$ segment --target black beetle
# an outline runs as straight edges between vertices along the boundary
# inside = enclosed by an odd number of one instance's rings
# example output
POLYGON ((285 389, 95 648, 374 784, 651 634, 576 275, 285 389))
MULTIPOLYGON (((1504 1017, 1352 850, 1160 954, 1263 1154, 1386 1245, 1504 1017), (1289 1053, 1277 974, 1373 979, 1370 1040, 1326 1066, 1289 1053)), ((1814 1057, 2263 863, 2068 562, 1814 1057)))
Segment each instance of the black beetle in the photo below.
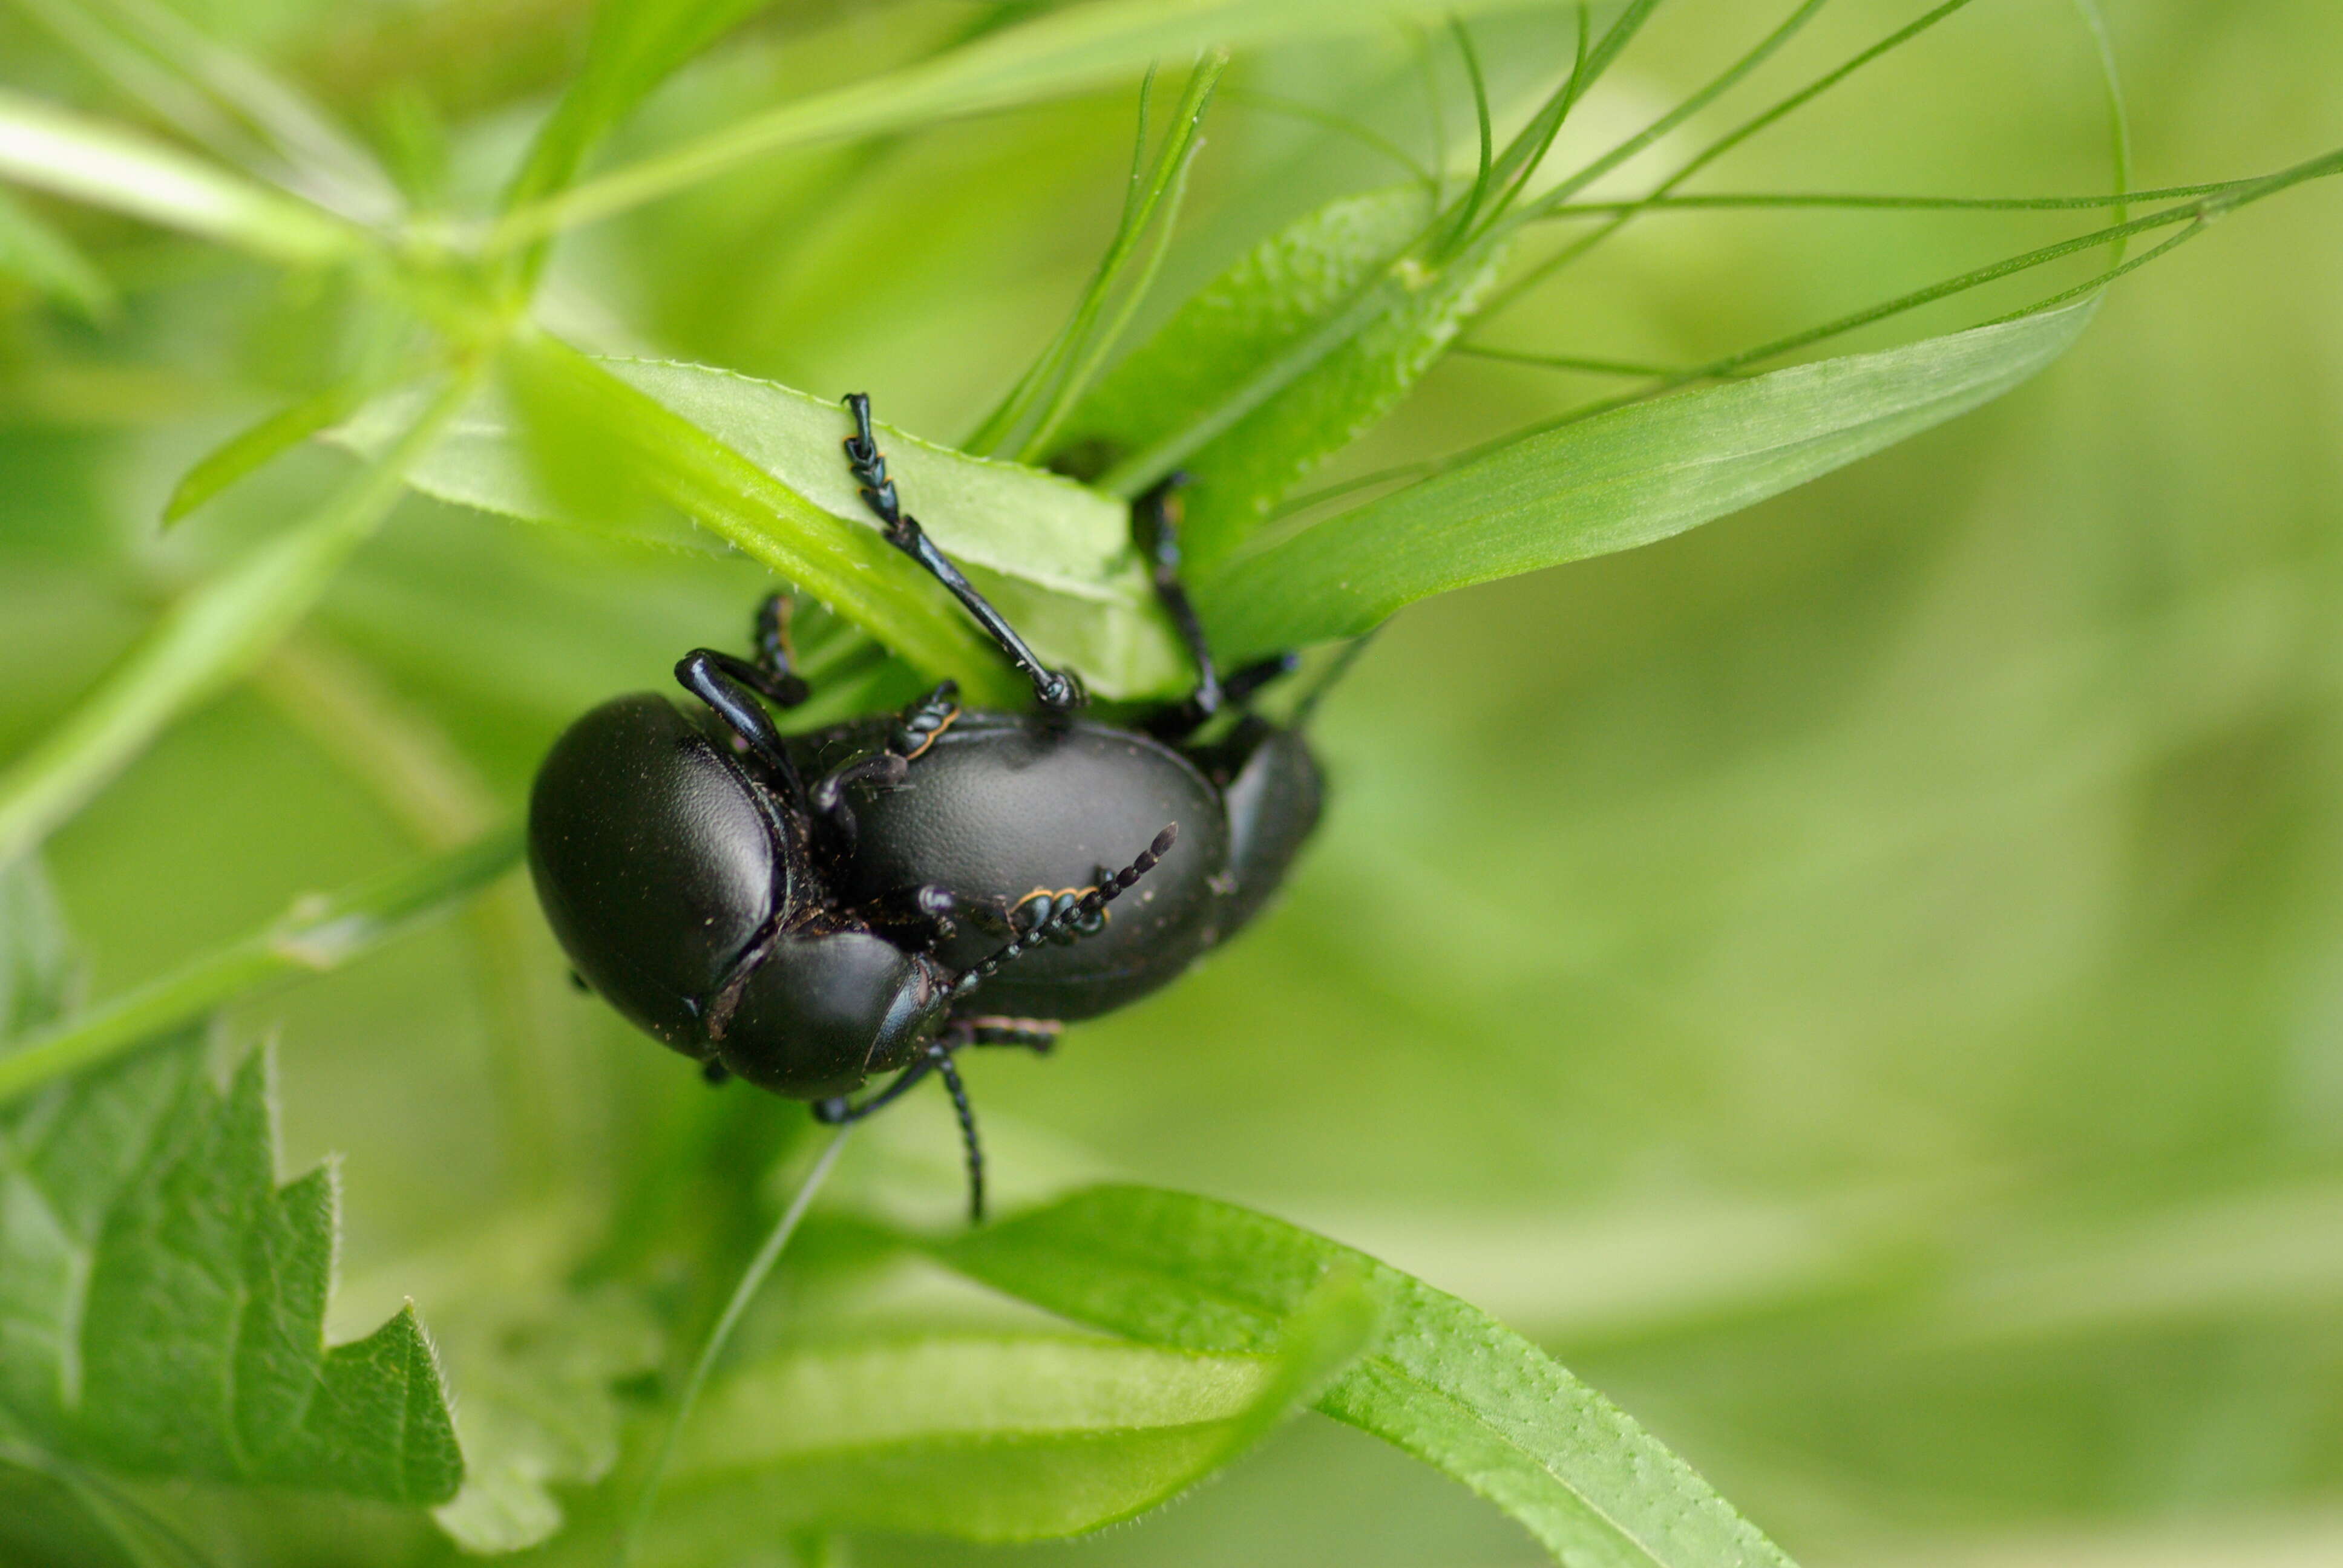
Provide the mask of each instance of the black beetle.
POLYGON ((901 508, 873 436, 866 397, 853 395, 846 456, 890 541, 946 585, 1033 684, 1038 712, 960 710, 949 681, 901 710, 784 738, 759 699, 787 709, 809 695, 788 646, 788 600, 769 597, 755 618, 755 659, 696 648, 676 666, 677 678, 708 710, 696 721, 653 692, 620 697, 585 714, 556 741, 533 785, 528 863, 542 906, 580 981, 719 1082, 730 1076, 812 1104, 826 1123, 859 1120, 934 1071, 950 1090, 966 1139, 972 1217, 983 1215, 982 1159, 952 1052, 971 1044, 1050 1049, 1064 1022, 1115 1010, 1164 985, 1260 911, 1317 822, 1322 792, 1318 767, 1300 735, 1246 710, 1253 692, 1293 666, 1283 655, 1220 676, 1178 575, 1176 479, 1141 500, 1132 518, 1160 595, 1200 673, 1191 696, 1122 727, 1078 718, 1083 692, 1071 674, 1051 670, 901 508), (873 1074, 900 1075, 860 1103, 847 1098, 873 1074), (1196 736, 1224 711, 1237 720, 1209 743, 1196 736))

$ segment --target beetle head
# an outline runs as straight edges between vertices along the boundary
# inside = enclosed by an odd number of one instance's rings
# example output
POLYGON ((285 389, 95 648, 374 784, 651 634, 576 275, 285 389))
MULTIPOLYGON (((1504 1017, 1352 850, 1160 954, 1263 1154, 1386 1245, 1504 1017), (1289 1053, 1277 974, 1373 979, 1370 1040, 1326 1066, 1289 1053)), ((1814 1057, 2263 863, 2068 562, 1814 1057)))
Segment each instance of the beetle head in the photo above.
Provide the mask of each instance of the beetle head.
POLYGON ((849 931, 820 935, 781 935, 745 978, 713 1050, 727 1070, 752 1084, 791 1098, 822 1100, 850 1092, 870 1074, 905 1066, 941 1028, 952 1000, 951 974, 930 960, 867 932, 849 931))

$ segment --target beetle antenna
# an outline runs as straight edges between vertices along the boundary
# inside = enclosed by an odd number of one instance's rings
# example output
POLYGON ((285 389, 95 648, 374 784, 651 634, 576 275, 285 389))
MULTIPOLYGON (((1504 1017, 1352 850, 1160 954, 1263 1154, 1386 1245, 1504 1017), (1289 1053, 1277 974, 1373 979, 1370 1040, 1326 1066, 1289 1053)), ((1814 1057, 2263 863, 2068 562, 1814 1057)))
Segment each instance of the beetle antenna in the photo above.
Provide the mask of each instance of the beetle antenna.
POLYGON ((984 1220, 985 1197, 983 1160, 972 1109, 950 1055, 950 1048, 939 1042, 929 1047, 935 1071, 941 1078, 951 1099, 963 1137, 969 1179, 970 1224, 980 1224, 984 1220))
POLYGON ((1003 968, 1031 950, 1080 921, 1092 918, 1158 864, 1178 839, 1177 822, 1167 825, 1131 863, 1079 899, 1059 908, 1047 918, 961 974, 951 989, 953 998, 965 996, 1003 968))

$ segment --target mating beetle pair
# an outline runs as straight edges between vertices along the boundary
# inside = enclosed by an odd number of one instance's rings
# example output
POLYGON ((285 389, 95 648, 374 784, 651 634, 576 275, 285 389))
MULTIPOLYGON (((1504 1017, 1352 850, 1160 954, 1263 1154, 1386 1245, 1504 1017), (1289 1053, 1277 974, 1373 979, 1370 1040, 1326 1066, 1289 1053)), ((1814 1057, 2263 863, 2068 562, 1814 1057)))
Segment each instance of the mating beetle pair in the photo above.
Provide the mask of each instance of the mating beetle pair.
POLYGON ((1167 484, 1134 508, 1134 534, 1151 562, 1155 587, 1199 668, 1192 694, 1124 728, 1079 718, 1083 693, 1071 674, 1051 670, 900 507, 860 394, 845 454, 889 540, 943 582, 1033 684, 1037 712, 961 709, 948 681, 900 711, 784 737, 759 699, 787 709, 809 697, 787 643, 788 601, 776 594, 757 613, 753 660, 697 648, 677 664, 676 678, 708 710, 695 720, 653 692, 620 697, 588 712, 559 737, 539 770, 530 801, 529 862, 542 907, 582 982, 663 1043, 702 1062, 707 1072, 811 1102, 817 1119, 837 1124, 867 1116, 933 1071, 950 1091, 967 1145, 972 1217, 983 1215, 982 1158, 952 1053, 973 1044, 1050 1049, 1064 1023, 1121 1008, 1166 983, 1252 919, 1279 885, 1320 815, 1321 775, 1302 737, 1245 710, 1252 693, 1293 666, 1281 656, 1220 676, 1178 576, 1177 492, 1167 484), (894 1071, 895 1081, 859 1102, 849 1098, 873 1075, 894 1071), (1210 742, 1196 737, 1224 710, 1237 721, 1210 742))

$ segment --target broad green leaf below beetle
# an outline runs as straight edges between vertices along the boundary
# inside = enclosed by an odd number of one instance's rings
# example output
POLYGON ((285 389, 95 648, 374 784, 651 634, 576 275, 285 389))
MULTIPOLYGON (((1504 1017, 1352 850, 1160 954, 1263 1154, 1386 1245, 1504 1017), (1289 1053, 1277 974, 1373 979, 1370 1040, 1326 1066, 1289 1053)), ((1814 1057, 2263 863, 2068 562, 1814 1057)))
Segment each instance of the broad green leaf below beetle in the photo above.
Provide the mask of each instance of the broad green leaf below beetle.
POLYGON ((809 1527, 875 1529, 994 1542, 1045 1540, 1088 1533, 1147 1512, 1227 1465, 1344 1372, 1375 1332, 1378 1304, 1363 1274, 1343 1270, 1299 1294, 1248 1352, 1215 1353, 1061 1336, 958 1334, 795 1350, 745 1367, 711 1393, 680 1445, 662 1505, 661 1538, 676 1546, 809 1527))
POLYGON ((1383 1326, 1357 1361, 1318 1398, 1319 1412, 1373 1434, 1443 1471, 1507 1512, 1569 1568, 1788 1568, 1788 1559, 1677 1456, 1533 1344, 1468 1305, 1349 1248, 1265 1215, 1187 1194, 1131 1186, 1101 1186, 982 1229, 924 1244, 938 1260, 997 1289, 1068 1317, 1147 1342, 1212 1353, 1256 1352, 1329 1273, 1355 1272, 1375 1292, 1383 1326))

